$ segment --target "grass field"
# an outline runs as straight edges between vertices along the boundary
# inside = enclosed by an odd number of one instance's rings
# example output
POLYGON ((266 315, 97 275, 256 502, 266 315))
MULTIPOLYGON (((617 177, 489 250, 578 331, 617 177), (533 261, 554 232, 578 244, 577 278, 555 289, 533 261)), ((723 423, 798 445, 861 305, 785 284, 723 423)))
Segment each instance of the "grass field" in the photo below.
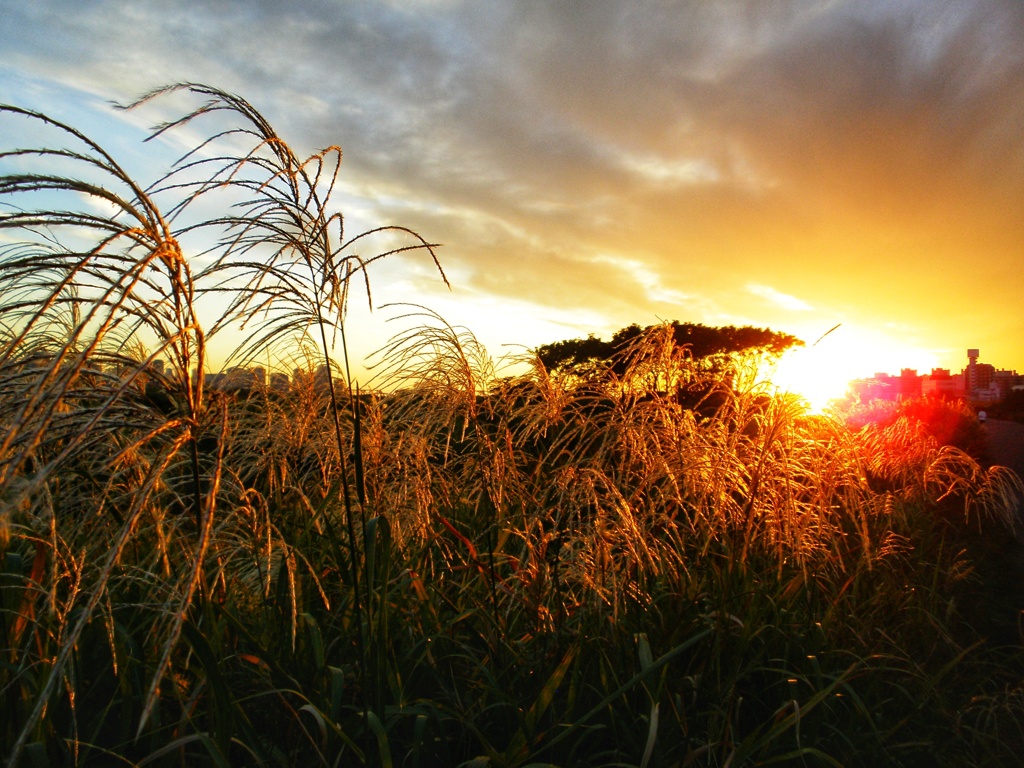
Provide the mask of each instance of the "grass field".
POLYGON ((206 136, 164 179, 142 187, 84 134, 41 115, 4 106, 0 119, 39 132, 35 149, 4 148, 0 195, 0 742, 10 765, 320 765, 469 766, 1014 765, 1024 753, 1024 661, 1010 528, 1023 493, 1017 477, 975 459, 971 414, 953 402, 877 404, 816 416, 795 399, 769 395, 751 358, 731 357, 710 367, 675 345, 667 326, 652 328, 607 365, 552 371, 527 357, 526 373, 505 379, 472 334, 421 308, 409 308, 413 326, 380 351, 373 391, 355 392, 345 355, 347 302, 368 288, 368 268, 377 258, 420 256, 443 272, 431 243, 401 227, 349 235, 330 201, 341 155, 335 147, 303 161, 242 99, 202 86, 178 86, 144 99, 195 99, 179 120, 157 129, 206 136), (206 345, 234 333, 244 339, 228 366, 277 359, 293 373, 289 383, 210 386, 206 345))

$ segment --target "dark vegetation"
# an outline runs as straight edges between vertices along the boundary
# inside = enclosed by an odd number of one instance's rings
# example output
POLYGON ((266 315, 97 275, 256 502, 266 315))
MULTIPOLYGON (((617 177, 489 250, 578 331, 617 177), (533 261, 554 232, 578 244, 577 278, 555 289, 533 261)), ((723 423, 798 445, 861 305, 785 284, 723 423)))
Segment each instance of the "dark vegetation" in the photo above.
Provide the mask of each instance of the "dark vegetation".
POLYGON ((992 418, 1003 419, 1020 423, 1024 423, 1024 391, 1018 390, 1011 390, 1002 401, 991 406, 986 409, 988 414, 992 418))
POLYGON ((856 430, 870 424, 883 427, 891 427, 904 420, 918 424, 925 435, 939 445, 950 446, 964 452, 981 464, 988 464, 985 434, 973 409, 963 399, 929 396, 900 401, 848 402, 840 406, 845 423, 856 430))
POLYGON ((801 340, 787 334, 754 327, 716 327, 673 321, 662 325, 643 328, 635 324, 620 329, 606 342, 591 335, 584 339, 571 339, 540 346, 536 351, 538 362, 554 375, 598 379, 605 377, 621 377, 626 374, 633 348, 656 334, 664 338, 676 355, 702 374, 691 376, 681 387, 677 382, 661 381, 656 372, 640 385, 647 392, 664 396, 671 388, 675 402, 701 417, 713 417, 725 403, 737 360, 745 356, 750 364, 765 358, 776 358, 789 348, 804 345, 801 340))
MULTIPOLYGON (((692 359, 701 361, 702 366, 727 366, 734 355, 742 353, 760 353, 779 355, 790 347, 803 345, 802 341, 788 334, 747 326, 710 327, 701 324, 673 322, 668 324, 675 347, 688 352, 692 359)), ((621 352, 653 330, 653 325, 642 329, 637 323, 616 331, 608 342, 591 335, 586 338, 570 339, 543 345, 537 349, 537 357, 550 370, 565 370, 596 363, 611 365, 616 375, 624 373, 625 359, 621 352)))
POLYGON ((0 121, 30 127, 38 147, 0 152, 0 309, 0 743, 10 765, 327 765, 470 766, 1013 765, 1024 752, 1024 665, 1015 616, 978 611, 987 590, 960 538, 965 530, 1007 531, 1021 498, 1018 478, 972 459, 958 415, 901 403, 882 413, 819 416, 761 386, 746 350, 789 341, 776 335, 703 348, 676 323, 644 329, 589 360, 534 357, 529 372, 503 380, 473 336, 426 311, 410 310, 418 325, 380 351, 374 392, 355 393, 344 355, 345 305, 376 257, 435 257, 431 244, 403 228, 346 236, 343 217, 329 207, 339 154, 333 148, 302 161, 247 102, 212 88, 175 86, 149 98, 197 100, 157 133, 185 126, 212 137, 154 185, 142 188, 103 150, 72 128, 14 107, 0 107, 0 121), (208 387, 206 344, 244 323, 234 363, 274 356, 285 370, 304 369, 285 392, 257 385, 231 392, 208 387))

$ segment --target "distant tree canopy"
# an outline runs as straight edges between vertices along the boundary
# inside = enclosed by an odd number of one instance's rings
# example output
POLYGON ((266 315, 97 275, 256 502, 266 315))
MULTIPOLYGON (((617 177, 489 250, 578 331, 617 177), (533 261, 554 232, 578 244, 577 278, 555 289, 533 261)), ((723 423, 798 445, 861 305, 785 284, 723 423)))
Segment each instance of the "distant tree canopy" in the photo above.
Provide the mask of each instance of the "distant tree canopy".
MULTIPOLYGON (((761 352, 777 355, 794 346, 803 346, 803 341, 791 335, 766 329, 749 326, 737 327, 733 326, 713 327, 700 324, 672 321, 675 344, 688 347, 694 359, 710 358, 734 353, 761 352)), ((642 328, 635 323, 616 332, 609 341, 601 340, 592 334, 585 338, 570 339, 540 346, 537 353, 542 363, 550 370, 568 368, 591 361, 614 361, 617 353, 655 326, 642 328)))

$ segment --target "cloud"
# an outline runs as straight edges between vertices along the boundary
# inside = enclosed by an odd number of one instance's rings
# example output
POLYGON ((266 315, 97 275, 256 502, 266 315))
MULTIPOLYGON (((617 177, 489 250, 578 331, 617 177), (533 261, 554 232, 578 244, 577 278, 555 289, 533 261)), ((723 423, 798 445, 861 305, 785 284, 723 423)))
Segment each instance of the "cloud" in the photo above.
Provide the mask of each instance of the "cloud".
POLYGON ((990 333, 1007 340, 1024 279, 1019 267, 1024 191, 1024 100, 1024 6, 1013 0, 792 2, 663 0, 637 5, 530 0, 492 4, 455 0, 416 3, 302 0, 290 3, 83 0, 70 15, 57 0, 1 1, 4 59, 22 80, 59 82, 64 88, 123 101, 167 81, 202 80, 243 94, 304 153, 337 142, 345 152, 342 177, 349 200, 361 199, 360 222, 405 224, 446 245, 440 256, 468 290, 553 310, 629 318, 662 311, 705 313, 690 320, 743 313, 759 324, 775 323, 812 305, 953 331, 950 306, 984 306, 984 321, 1005 329, 990 333), (765 299, 763 307, 735 298, 747 294, 765 299))
POLYGON ((764 299, 781 308, 791 311, 804 312, 813 310, 812 306, 806 302, 798 298, 779 291, 769 286, 753 283, 746 286, 747 292, 764 299))

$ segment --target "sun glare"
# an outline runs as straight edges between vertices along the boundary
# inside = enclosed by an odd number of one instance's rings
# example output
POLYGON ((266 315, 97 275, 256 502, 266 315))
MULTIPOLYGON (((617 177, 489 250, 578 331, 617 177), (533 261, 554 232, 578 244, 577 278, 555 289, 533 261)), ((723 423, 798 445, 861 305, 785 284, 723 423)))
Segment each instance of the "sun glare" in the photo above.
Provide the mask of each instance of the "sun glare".
POLYGON ((826 409, 832 402, 846 396, 851 380, 868 378, 879 372, 898 374, 902 368, 915 366, 923 370, 934 364, 928 354, 885 335, 871 333, 853 328, 841 327, 819 340, 818 344, 792 349, 784 354, 768 377, 780 392, 792 393, 805 398, 811 411, 820 412, 826 409))
POLYGON ((830 364, 837 361, 827 360, 825 356, 817 354, 817 349, 800 348, 786 353, 770 376, 771 382, 777 387, 779 392, 796 394, 804 398, 812 411, 819 412, 827 408, 832 401, 841 397, 846 393, 850 379, 857 376, 848 374, 845 368, 830 364))

